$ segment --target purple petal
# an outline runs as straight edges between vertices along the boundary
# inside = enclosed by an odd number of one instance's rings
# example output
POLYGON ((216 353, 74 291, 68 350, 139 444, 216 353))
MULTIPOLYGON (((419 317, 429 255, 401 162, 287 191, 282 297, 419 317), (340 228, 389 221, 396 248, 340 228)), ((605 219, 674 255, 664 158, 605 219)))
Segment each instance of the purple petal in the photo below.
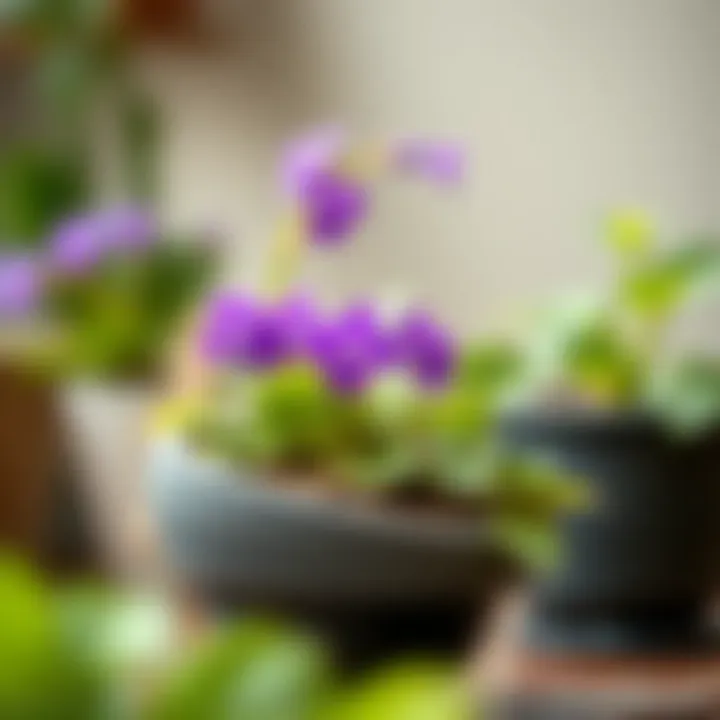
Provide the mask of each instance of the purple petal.
POLYGON ((399 171, 417 176, 440 184, 453 185, 459 184, 465 178, 465 155, 463 151, 458 145, 446 142, 422 139, 411 139, 401 143, 396 147, 394 155, 394 164, 399 171))
POLYGON ((330 170, 335 166, 343 151, 346 144, 344 133, 337 127, 323 127, 315 130, 295 140, 287 146, 283 154, 280 173, 282 189, 289 196, 295 198, 304 194, 305 190, 316 175, 330 170))
POLYGON ((347 353, 340 352, 326 357, 320 366, 326 381, 336 392, 345 395, 354 395, 362 392, 368 385, 374 375, 372 366, 361 357, 347 353))
POLYGON ((348 340, 352 339, 357 344, 361 346, 367 359, 379 368, 387 366, 395 359, 395 339, 374 304, 368 301, 352 304, 342 312, 337 321, 339 330, 348 340))
POLYGON ((205 358, 212 362, 220 364, 240 364, 242 360, 244 335, 250 320, 257 310, 254 301, 247 297, 222 291, 209 300, 200 334, 200 346, 201 352, 205 358))
POLYGON ((336 325, 328 325, 315 336, 313 347, 313 360, 319 368, 330 386, 335 390, 343 394, 354 394, 362 391, 373 376, 375 368, 375 364, 367 352, 360 338, 349 335, 341 328, 336 325))
POLYGON ((273 308, 264 308, 250 319, 243 335, 242 346, 242 359, 246 367, 259 370, 270 369, 293 357, 293 340, 286 321, 282 314, 273 308))
POLYGON ((14 256, 10 257, 0 258, 0 318, 17 318, 31 314, 36 308, 40 300, 42 289, 42 283, 41 274, 37 264, 33 258, 26 256, 14 256))
POLYGON ((267 306, 246 296, 230 293, 222 293, 215 296, 208 308, 200 337, 200 345, 203 355, 209 360, 216 363, 258 370, 269 369, 292 357, 294 350, 293 335, 285 314, 275 307, 267 306))
POLYGON ((362 185, 338 175, 323 173, 315 176, 305 189, 304 195, 300 199, 304 210, 310 236, 317 245, 337 246, 350 237, 358 228, 364 220, 368 211, 368 193, 362 185))
POLYGON ((307 354, 314 338, 323 325, 325 318, 321 309, 310 296, 303 294, 295 294, 281 300, 277 307, 277 312, 282 316, 287 327, 287 332, 293 346, 294 351, 299 355, 307 354))
POLYGON ((85 215, 72 217, 61 223, 50 240, 50 256, 52 267, 62 273, 75 274, 82 274, 92 269, 112 255, 144 249, 151 245, 158 236, 158 225, 150 214, 138 207, 127 206, 104 210, 85 215))
POLYGON ((427 387, 440 387, 447 383, 455 369, 457 352, 455 340, 449 331, 425 311, 413 311, 405 316, 398 329, 398 349, 401 361, 409 367, 421 384, 427 387))
POLYGON ((75 216, 61 223, 51 238, 49 246, 50 259, 52 267, 59 272, 73 274, 86 272, 96 266, 106 255, 107 249, 104 244, 101 229, 101 225, 97 216, 75 216))

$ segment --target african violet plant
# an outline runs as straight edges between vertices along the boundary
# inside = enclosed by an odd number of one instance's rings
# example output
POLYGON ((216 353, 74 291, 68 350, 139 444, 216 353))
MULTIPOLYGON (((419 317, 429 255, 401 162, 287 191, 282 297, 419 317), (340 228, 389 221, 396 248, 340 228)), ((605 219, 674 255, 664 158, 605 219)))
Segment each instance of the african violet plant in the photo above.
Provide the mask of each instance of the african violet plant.
POLYGON ((49 335, 32 358, 64 374, 115 380, 149 380, 157 373, 162 351, 180 322, 204 289, 212 274, 216 254, 211 243, 179 238, 165 239, 157 221, 143 209, 129 206, 109 209, 67 219, 55 229, 43 250, 33 254, 12 254, 0 258, 0 317, 6 325, 32 317, 39 318, 49 326, 49 335))
POLYGON ((517 370, 518 356, 510 343, 466 344, 428 309, 413 307, 387 314, 380 303, 368 299, 331 310, 314 297, 297 291, 293 284, 304 250, 335 248, 348 241, 366 217, 372 202, 370 182, 380 170, 421 177, 447 185, 462 181, 464 158, 456 146, 414 141, 371 152, 347 142, 340 134, 323 132, 303 139, 289 149, 283 165, 283 185, 293 202, 270 263, 267 292, 220 292, 210 300, 199 331, 200 352, 215 370, 211 384, 186 419, 185 433, 199 451, 245 467, 253 467, 266 477, 314 481, 337 493, 376 495, 384 499, 422 499, 468 511, 502 507, 542 523, 578 497, 573 486, 543 466, 518 462, 506 456, 493 442, 492 423, 497 404, 517 370))
POLYGON ((667 247, 660 243, 657 233, 648 218, 637 212, 620 212, 610 218, 605 237, 606 244, 614 254, 616 269, 611 286, 602 293, 564 298, 537 326, 539 332, 529 343, 524 379, 519 388, 521 398, 548 396, 554 402, 603 409, 639 410, 659 415, 671 428, 686 432, 699 432, 720 419, 720 360, 717 355, 671 352, 669 337, 682 312, 689 306, 718 295, 720 288, 720 242, 714 237, 699 237, 667 247))

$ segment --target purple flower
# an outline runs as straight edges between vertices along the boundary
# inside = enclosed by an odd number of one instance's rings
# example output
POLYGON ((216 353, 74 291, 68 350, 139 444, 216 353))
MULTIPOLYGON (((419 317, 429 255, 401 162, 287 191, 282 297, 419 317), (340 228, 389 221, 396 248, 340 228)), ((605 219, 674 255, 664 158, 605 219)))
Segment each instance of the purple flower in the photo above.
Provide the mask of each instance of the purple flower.
POLYGON ((333 389, 342 394, 356 394, 363 391, 373 377, 376 369, 375 363, 360 339, 347 332, 342 326, 334 325, 328 325, 315 339, 313 350, 313 358, 328 383, 333 389))
POLYGON ((244 296, 227 292, 220 292, 213 296, 208 303, 202 325, 199 338, 201 353, 211 362, 219 364, 233 364, 239 361, 242 351, 242 338, 248 323, 255 310, 254 301, 244 296))
POLYGON ((81 274, 95 267, 105 256, 107 252, 100 229, 100 224, 97 216, 76 216, 64 221, 57 229, 51 239, 49 250, 52 267, 59 272, 71 274, 81 274))
POLYGON ((290 358, 293 351, 293 339, 285 316, 277 307, 265 306, 245 296, 227 293, 217 295, 210 303, 200 335, 201 351, 206 358, 215 363, 257 369, 271 368, 290 358))
POLYGON ((397 336, 399 357, 402 363, 408 366, 421 384, 429 388, 440 387, 446 384, 455 369, 456 359, 456 342, 448 331, 430 315, 422 311, 412 311, 405 316, 399 326, 397 336))
POLYGON ((354 304, 345 309, 340 315, 337 322, 339 327, 347 336, 355 338, 355 341, 361 344, 368 359, 378 368, 383 368, 388 366, 396 360, 396 344, 394 335, 386 325, 377 308, 370 301, 362 301, 354 304))
POLYGON ((73 217, 61 223, 50 240, 50 257, 53 268, 63 273, 74 274, 82 274, 92 269, 109 257, 147 248, 158 236, 158 229, 155 220, 146 212, 139 207, 126 206, 73 217))
POLYGON ((313 182, 316 175, 331 172, 336 166, 346 145, 345 135, 340 129, 333 127, 323 127, 296 139, 287 146, 282 156, 282 162, 280 172, 283 190, 290 198, 297 198, 303 196, 308 185, 313 182))
POLYGON ((272 368, 292 358, 294 349, 291 335, 284 315, 275 308, 258 308, 249 321, 243 334, 242 341, 242 359, 246 367, 260 370, 272 368))
POLYGON ((343 311, 316 334, 312 348, 313 358, 332 387, 343 394, 356 394, 365 389, 375 376, 389 365, 391 357, 391 338, 372 305, 368 303, 360 303, 351 306, 343 311))
POLYGON ((394 152, 394 164, 398 170, 430 180, 439 184, 454 185, 460 183, 465 175, 465 157, 461 148, 457 145, 446 142, 422 139, 411 139, 399 143, 394 152))
POLYGON ((318 173, 310 180, 299 198, 310 237, 318 245, 331 247, 341 244, 351 236, 361 225, 368 213, 368 193, 362 185, 335 173, 318 173))
POLYGON ((37 264, 33 258, 26 256, 20 255, 0 258, 0 318, 17 318, 31 314, 36 308, 40 300, 42 289, 42 283, 41 274, 37 264))
POLYGON ((355 232, 368 213, 368 195, 363 185, 342 174, 340 165, 346 146, 345 135, 336 128, 322 128, 293 142, 284 153, 281 171, 281 181, 285 193, 300 205, 310 239, 319 245, 334 246, 339 244, 355 232))
POLYGON ((277 306, 277 312, 282 316, 286 326, 289 339, 295 354, 303 356, 309 352, 313 339, 325 322, 325 317, 322 311, 310 296, 303 294, 295 294, 282 299, 277 306))

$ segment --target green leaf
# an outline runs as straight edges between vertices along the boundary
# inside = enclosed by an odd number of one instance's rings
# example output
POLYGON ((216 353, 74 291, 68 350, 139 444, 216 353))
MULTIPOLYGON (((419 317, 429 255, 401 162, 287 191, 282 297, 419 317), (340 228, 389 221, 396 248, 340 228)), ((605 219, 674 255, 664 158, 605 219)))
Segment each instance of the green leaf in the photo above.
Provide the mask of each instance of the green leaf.
POLYGON ((649 216, 640 210, 627 210, 614 213, 608 218, 606 230, 606 243, 620 258, 634 260, 647 255, 654 247, 656 236, 655 228, 649 216))
POLYGON ((199 244, 164 241, 146 253, 121 261, 108 261, 105 266, 86 276, 58 281, 50 290, 48 303, 60 335, 55 361, 61 374, 79 374, 112 379, 147 379, 158 370, 167 346, 185 318, 199 299, 212 276, 215 260, 210 249, 199 244))
POLYGON ((463 350, 460 360, 457 376, 457 383, 466 392, 482 393, 490 399, 494 398, 502 392, 512 381, 516 379, 522 367, 523 360, 519 350, 514 344, 498 341, 490 343, 473 344, 463 350))
POLYGON ((0 245, 38 246, 59 220, 75 211, 85 203, 89 194, 89 175, 81 158, 67 156, 33 144, 15 143, 12 147, 0 150, 0 245))
POLYGON ((644 319, 656 322, 666 322, 687 303, 708 291, 717 292, 720 288, 720 245, 715 239, 702 239, 673 250, 642 266, 622 280, 620 291, 620 302, 631 312, 644 319))
POLYGON ((471 700, 463 690, 459 679, 449 668, 432 663, 416 661, 404 663, 390 669, 384 669, 342 694, 321 716, 321 720, 470 720, 474 715, 471 706, 471 700))
POLYGON ((641 390, 643 368, 637 350, 631 343, 602 298, 583 295, 570 295, 554 305, 539 323, 529 343, 524 376, 515 389, 516 401, 535 400, 538 394, 560 393, 561 397, 569 395, 577 402, 590 402, 604 406, 626 405, 634 403, 641 390))
POLYGON ((560 557, 561 548, 558 530, 555 526, 549 523, 521 517, 500 517, 494 519, 491 525, 491 536, 498 547, 512 557, 533 570, 547 571, 556 565, 560 557))
POLYGON ((217 720, 313 720, 317 709, 325 694, 330 676, 325 656, 317 644, 306 636, 292 632, 280 625, 262 620, 246 620, 214 637, 169 683, 148 715, 148 720, 198 720, 203 717, 217 720))
POLYGON ((649 402, 665 421, 669 427, 686 436, 696 436, 720 427, 720 358, 693 358, 675 365, 668 371, 658 374, 650 390, 649 402))

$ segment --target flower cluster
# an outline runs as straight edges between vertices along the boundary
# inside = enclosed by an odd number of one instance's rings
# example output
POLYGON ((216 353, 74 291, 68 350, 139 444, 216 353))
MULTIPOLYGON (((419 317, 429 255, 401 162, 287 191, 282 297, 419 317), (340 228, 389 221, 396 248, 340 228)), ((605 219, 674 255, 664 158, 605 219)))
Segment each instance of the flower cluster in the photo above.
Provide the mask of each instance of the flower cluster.
POLYGON ((83 274, 111 257, 145 250, 159 238, 159 230, 155 218, 141 208, 129 206, 110 209, 74 217, 63 222, 51 237, 48 251, 50 268, 58 273, 83 274))
POLYGON ((84 276, 108 260, 141 252, 151 247, 159 237, 159 230, 154 218, 140 207, 125 206, 113 208, 73 217, 62 222, 50 237, 46 251, 36 255, 11 255, 0 258, 0 318, 16 318, 29 315, 36 309, 42 298, 46 282, 52 278, 68 276, 84 276))
POLYGON ((448 381, 454 369, 457 349, 455 340, 451 333, 428 313, 419 310, 409 311, 393 323, 388 323, 374 305, 368 302, 354 304, 334 313, 326 312, 306 296, 292 296, 278 302, 262 302, 245 295, 221 292, 210 302, 201 332, 201 347, 204 357, 213 364, 252 371, 268 371, 289 363, 306 361, 316 367, 334 390, 346 394, 360 393, 381 373, 393 370, 408 370, 424 388, 441 387, 448 381))
MULTIPOLYGON (((286 194, 299 206, 306 233, 311 241, 320 246, 333 247, 342 243, 357 231, 369 213, 371 199, 365 174, 356 167, 359 155, 362 164, 362 149, 351 146, 342 132, 333 128, 325 128, 300 138, 288 146, 282 158, 281 183, 286 194)), ((420 177, 439 184, 458 184, 464 177, 464 155, 458 146, 440 141, 409 139, 375 151, 380 156, 382 169, 420 177)))

